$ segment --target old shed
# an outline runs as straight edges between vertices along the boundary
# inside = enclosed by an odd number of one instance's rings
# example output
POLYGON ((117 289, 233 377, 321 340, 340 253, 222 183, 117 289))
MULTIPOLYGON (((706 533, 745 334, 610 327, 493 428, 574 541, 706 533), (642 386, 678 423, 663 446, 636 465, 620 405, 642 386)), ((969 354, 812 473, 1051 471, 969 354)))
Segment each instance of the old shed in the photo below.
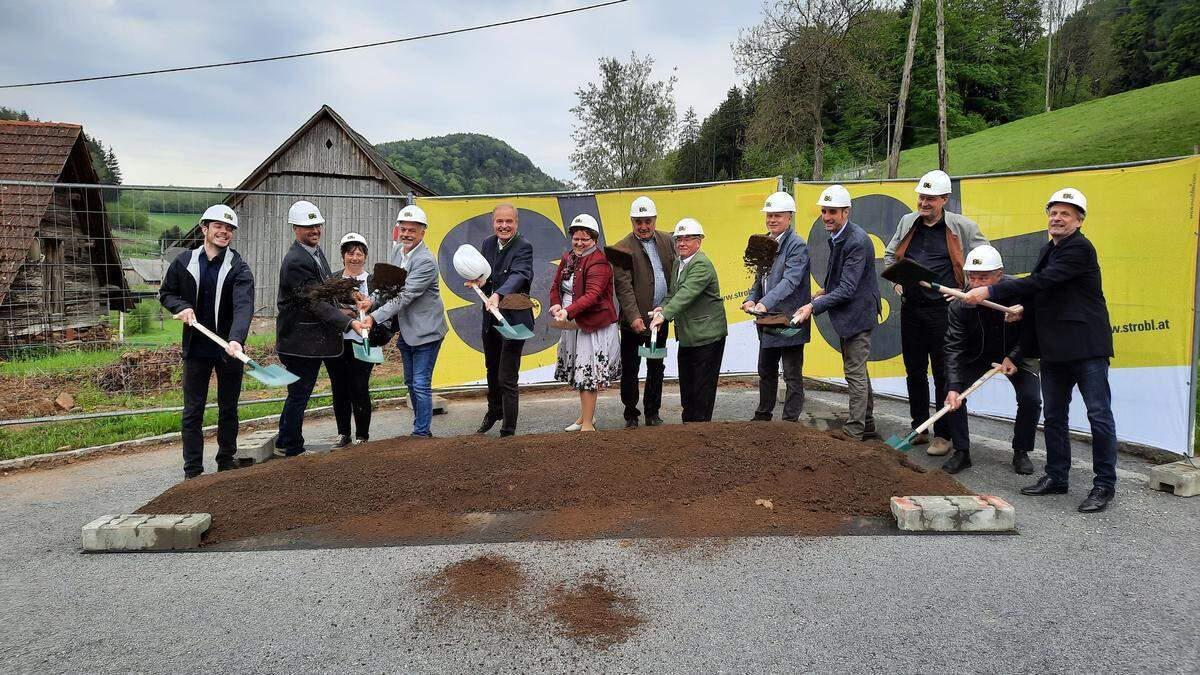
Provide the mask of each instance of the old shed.
MULTIPOLYGON (((323 230, 322 245, 335 271, 340 268, 337 243, 346 232, 360 232, 370 244, 370 262, 385 261, 392 243, 392 227, 397 213, 412 197, 434 195, 432 190, 393 169, 368 140, 351 128, 341 116, 325 104, 268 156, 236 189, 260 194, 234 193, 225 201, 237 211, 240 226, 233 245, 250 265, 256 280, 256 314, 268 316, 275 314, 278 268, 286 250, 295 238, 286 221, 289 207, 300 198, 316 203, 327 221, 323 230), (371 195, 371 199, 330 195, 371 195)), ((191 247, 199 244, 198 228, 193 228, 185 242, 191 247)))
POLYGON ((0 348, 7 349, 28 344, 104 340, 109 309, 126 310, 132 304, 104 204, 80 125, 38 122, 0 121, 0 180, 89 185, 84 187, 0 184, 0 348))

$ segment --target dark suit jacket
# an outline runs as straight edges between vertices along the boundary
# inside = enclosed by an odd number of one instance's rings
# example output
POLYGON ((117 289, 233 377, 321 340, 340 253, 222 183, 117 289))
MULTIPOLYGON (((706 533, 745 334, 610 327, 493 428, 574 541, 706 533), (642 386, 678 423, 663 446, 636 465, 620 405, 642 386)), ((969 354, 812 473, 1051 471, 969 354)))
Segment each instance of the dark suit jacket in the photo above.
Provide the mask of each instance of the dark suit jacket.
POLYGON ((294 242, 285 255, 280 268, 277 302, 276 345, 278 353, 299 357, 324 358, 339 356, 343 349, 343 335, 353 320, 332 303, 309 301, 307 289, 332 275, 332 270, 323 270, 299 242, 294 242))
MULTIPOLYGON (((491 274, 481 290, 489 296, 493 293, 498 293, 502 296, 515 293, 530 294, 533 277, 533 245, 518 233, 510 241, 503 251, 499 250, 498 238, 494 235, 488 237, 482 244, 481 253, 492 266, 491 274)), ((533 309, 517 310, 501 309, 501 313, 511 325, 522 324, 532 330, 534 325, 533 309)), ((490 312, 483 310, 483 319, 482 328, 484 333, 497 322, 490 312)))
POLYGON ((834 243, 823 289, 826 293, 812 301, 814 315, 828 311, 834 328, 840 337, 847 338, 875 327, 881 308, 880 294, 877 283, 874 261, 874 247, 870 238, 862 228, 852 222, 847 222, 842 233, 834 243))
MULTIPOLYGON (((225 251, 224 263, 218 274, 215 305, 216 326, 205 326, 224 339, 245 344, 254 310, 255 282, 250 268, 234 249, 230 248, 225 251)), ((189 308, 196 310, 199 276, 199 255, 204 255, 202 247, 181 252, 171 264, 164 276, 159 293, 160 302, 172 315, 189 308)), ((182 356, 188 358, 195 330, 185 324, 182 334, 182 356)), ((210 339, 202 335, 196 339, 205 340, 210 339)))
POLYGON ((1023 303, 1026 311, 1022 336, 1022 351, 1025 357, 1039 357, 1048 362, 1062 362, 1114 355, 1111 325, 1102 289, 1101 272, 1095 248, 1079 229, 1056 245, 1051 241, 1044 245, 1032 273, 1026 277, 1006 280, 989 287, 991 299, 1002 304, 1023 303))

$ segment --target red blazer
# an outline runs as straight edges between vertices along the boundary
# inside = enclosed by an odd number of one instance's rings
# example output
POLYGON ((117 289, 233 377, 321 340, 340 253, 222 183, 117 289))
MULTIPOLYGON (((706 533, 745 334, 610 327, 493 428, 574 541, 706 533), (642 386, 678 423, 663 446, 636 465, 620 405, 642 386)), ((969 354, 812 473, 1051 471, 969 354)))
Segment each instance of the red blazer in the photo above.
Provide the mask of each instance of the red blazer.
MULTIPOLYGON (((572 285, 572 303, 566 307, 568 319, 575 321, 584 332, 593 332, 616 322, 618 318, 614 300, 613 270, 602 250, 598 247, 596 251, 583 257, 576 270, 572 285)), ((563 272, 568 261, 569 251, 562 256, 550 292, 551 305, 562 305, 562 298, 560 290, 563 272)))

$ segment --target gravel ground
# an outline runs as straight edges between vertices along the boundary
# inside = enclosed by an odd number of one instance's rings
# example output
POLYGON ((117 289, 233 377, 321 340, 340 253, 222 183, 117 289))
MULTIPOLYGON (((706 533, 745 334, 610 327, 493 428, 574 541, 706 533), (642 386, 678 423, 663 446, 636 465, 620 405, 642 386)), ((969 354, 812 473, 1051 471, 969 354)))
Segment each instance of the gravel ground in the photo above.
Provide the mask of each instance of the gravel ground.
MULTIPOLYGON (((1078 461, 1071 495, 1027 499, 1016 492, 1032 479, 1010 472, 1006 424, 973 418, 975 467, 959 476, 970 489, 1007 498, 1018 508, 1019 536, 859 536, 812 538, 752 538, 688 547, 607 541, 234 553, 84 555, 78 550, 80 526, 100 514, 132 511, 180 478, 177 446, 0 478, 0 672, 248 672, 411 671, 432 672, 562 670, 609 671, 1031 672, 1162 671, 1195 672, 1200 669, 1199 620, 1190 613, 1200 600, 1189 569, 1200 553, 1196 524, 1200 501, 1148 491, 1143 460, 1122 456, 1118 499, 1107 513, 1085 517, 1074 510, 1090 485, 1089 461, 1078 461), (647 622, 626 642, 601 651, 563 638, 542 617, 549 587, 603 569, 621 591, 637 599, 647 622), (523 609, 504 616, 475 612, 447 614, 433 605, 424 581, 449 564, 488 551, 518 560, 531 580, 523 609)), ((523 399, 521 432, 553 432, 573 420, 577 398, 543 393, 523 399)), ((449 414, 435 418, 435 434, 470 433, 483 413, 481 401, 453 401, 449 414)), ((716 418, 747 419, 757 392, 733 385, 719 393, 716 418)), ((884 435, 905 429, 906 403, 879 400, 876 408, 884 435)), ((375 436, 408 433, 411 420, 406 410, 377 412, 375 436)), ((841 393, 810 392, 806 410, 822 417, 845 407, 841 393)), ((620 420, 620 402, 611 394, 602 400, 600 418, 611 426, 620 420)), ((678 421, 678 397, 671 391, 663 416, 678 421)), ((312 436, 332 432, 332 420, 311 421, 312 436)), ((930 467, 941 462, 918 450, 914 458, 930 467)), ((1076 457, 1090 458, 1088 448, 1077 444, 1076 457)))

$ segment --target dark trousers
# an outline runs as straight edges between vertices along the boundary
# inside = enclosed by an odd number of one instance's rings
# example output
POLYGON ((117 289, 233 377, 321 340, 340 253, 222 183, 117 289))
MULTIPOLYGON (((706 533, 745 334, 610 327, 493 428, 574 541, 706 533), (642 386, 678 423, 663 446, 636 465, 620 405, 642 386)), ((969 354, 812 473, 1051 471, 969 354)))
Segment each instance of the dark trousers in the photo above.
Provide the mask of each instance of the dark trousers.
MULTIPOLYGON (((1036 432, 1042 406, 1041 383, 1039 376, 1035 373, 1019 367, 1015 374, 1007 376, 1014 389, 1017 405, 1012 446, 1014 452, 1028 452, 1033 450, 1036 432)), ((957 450, 969 451, 970 447, 968 417, 968 405, 964 403, 959 409, 948 414, 942 418, 948 420, 953 448, 957 450)), ((991 363, 985 361, 971 364, 966 367, 964 373, 964 388, 968 386, 981 377, 992 367, 991 363)))
POLYGON ((805 398, 802 372, 804 355, 804 344, 787 347, 760 347, 758 361, 759 389, 759 405, 755 412, 757 418, 771 419, 776 404, 779 366, 782 360, 786 392, 781 418, 785 421, 798 421, 805 398))
POLYGON ((711 420, 714 407, 720 369, 726 338, 722 337, 719 341, 700 346, 679 348, 677 358, 680 395, 683 409, 682 422, 706 422, 711 420))
POLYGON ((316 382, 322 362, 328 360, 279 354, 279 358, 284 367, 299 378, 296 382, 289 384, 287 388, 287 394, 279 420, 279 430, 274 447, 284 450, 289 457, 303 453, 305 449, 302 427, 304 414, 316 382))
POLYGON ((182 383, 184 400, 181 429, 185 477, 203 474, 203 452, 204 446, 203 421, 211 377, 215 370, 217 378, 218 428, 217 436, 218 448, 216 460, 219 467, 232 463, 237 449, 238 419, 238 403, 242 384, 243 364, 238 360, 222 357, 217 359, 199 358, 185 358, 182 383))
MULTIPOLYGON (((948 324, 947 306, 943 304, 937 305, 919 305, 908 302, 903 305, 901 312, 901 342, 912 428, 916 428, 931 417, 928 378, 928 371, 932 368, 936 399, 939 409, 947 396, 944 351, 944 339, 948 324)), ((934 424, 934 436, 950 439, 951 432, 945 415, 934 424)))
POLYGON ((1108 378, 1109 362, 1107 358, 1099 357, 1066 362, 1041 362, 1041 380, 1045 414, 1044 433, 1047 450, 1046 474, 1055 481, 1064 484, 1068 482, 1071 454, 1068 420, 1068 414, 1073 388, 1077 386, 1085 404, 1092 434, 1094 486, 1115 489, 1116 484, 1117 442, 1115 424, 1111 409, 1111 392, 1108 378))
MULTIPOLYGON (((622 324, 620 328, 620 342, 622 367, 621 386, 621 399, 624 406, 624 418, 627 421, 639 419, 639 374, 641 358, 638 354, 639 346, 649 346, 650 342, 649 333, 639 334, 622 324)), ((659 416, 665 359, 646 359, 647 369, 643 402, 646 420, 659 416)), ((667 331, 665 323, 658 331, 656 347, 665 347, 667 340, 667 331)))
POLYGON ((327 360, 326 364, 331 386, 332 402, 338 434, 347 436, 351 435, 351 417, 353 416, 355 438, 368 440, 372 411, 372 407, 369 391, 371 374, 374 364, 355 358, 353 349, 356 342, 344 339, 344 348, 341 357, 327 360))
POLYGON ((488 407, 487 416, 493 420, 502 420, 501 431, 515 433, 518 415, 518 383, 520 364, 524 340, 509 340, 502 337, 492 326, 483 333, 483 340, 488 392, 488 407))

